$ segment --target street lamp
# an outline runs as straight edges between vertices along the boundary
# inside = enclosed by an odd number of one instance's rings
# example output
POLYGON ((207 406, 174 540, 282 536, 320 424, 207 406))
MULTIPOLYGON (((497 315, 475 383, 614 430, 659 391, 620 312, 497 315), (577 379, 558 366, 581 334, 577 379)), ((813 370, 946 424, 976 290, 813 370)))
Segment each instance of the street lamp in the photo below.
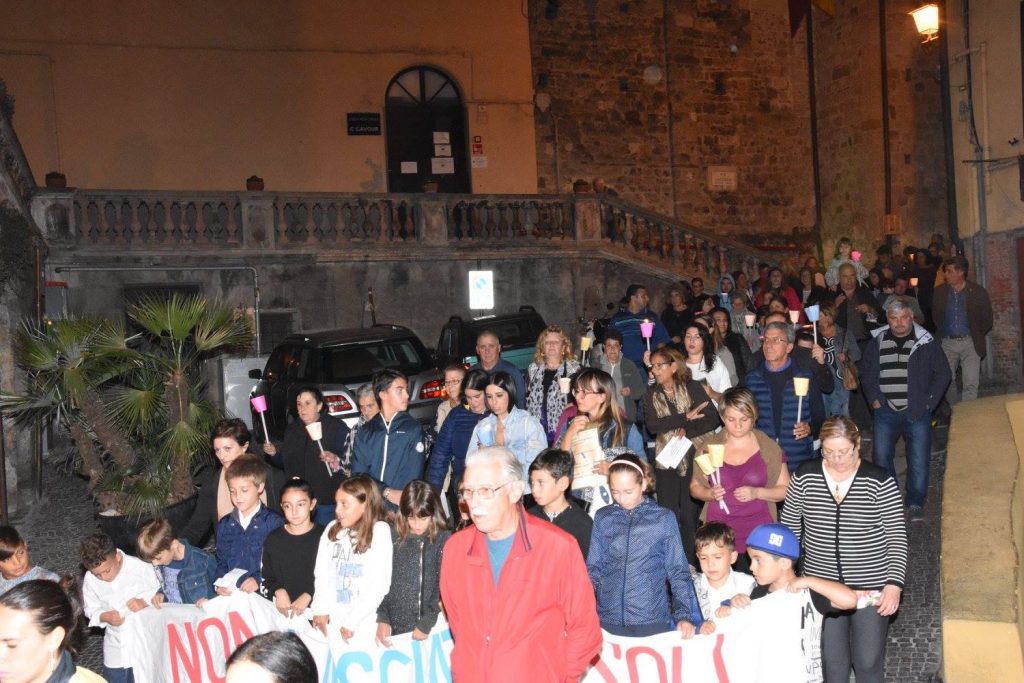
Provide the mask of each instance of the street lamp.
POLYGON ((922 6, 908 13, 913 17, 917 30, 924 38, 924 44, 938 38, 939 26, 939 9, 937 4, 931 3, 922 6))

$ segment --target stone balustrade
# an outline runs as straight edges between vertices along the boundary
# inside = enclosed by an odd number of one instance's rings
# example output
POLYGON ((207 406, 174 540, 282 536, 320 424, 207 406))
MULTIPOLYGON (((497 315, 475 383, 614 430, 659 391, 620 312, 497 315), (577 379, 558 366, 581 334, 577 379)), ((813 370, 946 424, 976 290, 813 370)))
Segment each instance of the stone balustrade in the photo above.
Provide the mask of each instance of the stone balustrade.
POLYGON ((310 252, 319 254, 352 249, 365 253, 406 248, 421 249, 427 259, 431 249, 447 249, 462 253, 477 249, 503 250, 559 249, 596 250, 668 273, 711 276, 741 269, 754 272, 757 262, 775 260, 766 254, 607 195, 490 195, 227 192, 170 192, 67 189, 40 189, 32 201, 32 215, 44 231, 52 253, 68 256, 74 253, 105 254, 174 253, 189 255, 215 246, 220 254, 258 250, 261 255, 310 252))

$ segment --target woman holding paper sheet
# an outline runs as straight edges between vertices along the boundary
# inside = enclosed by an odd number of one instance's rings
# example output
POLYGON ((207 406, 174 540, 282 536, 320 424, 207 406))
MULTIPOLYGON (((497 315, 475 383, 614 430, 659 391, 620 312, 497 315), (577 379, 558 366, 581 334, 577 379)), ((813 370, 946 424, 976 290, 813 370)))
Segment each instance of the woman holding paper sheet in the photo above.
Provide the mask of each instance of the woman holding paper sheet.
POLYGON ((683 357, 676 349, 661 347, 651 355, 652 371, 657 384, 643 397, 647 430, 656 435, 656 449, 655 476, 658 503, 675 513, 680 527, 685 552, 690 563, 696 564, 694 542, 697 524, 697 509, 689 493, 694 447, 688 447, 679 459, 674 458, 685 442, 673 441, 674 437, 684 437, 698 446, 722 424, 702 384, 693 380, 683 357))
MULTIPOLYGON (((597 428, 605 460, 596 464, 594 471, 607 477, 609 463, 621 454, 630 452, 646 460, 643 440, 635 425, 625 422, 614 398, 616 386, 611 376, 605 371, 594 368, 586 368, 577 375, 573 392, 577 407, 577 414, 566 426, 556 441, 561 449, 571 453, 573 439, 584 429, 597 428)), ((593 488, 579 489, 580 497, 587 501, 592 500, 593 488)))
MULTIPOLYGON (((188 540, 191 545, 202 549, 217 521, 234 510, 224 476, 228 467, 240 456, 249 452, 250 431, 242 419, 222 419, 214 428, 211 437, 214 454, 220 466, 206 469, 197 479, 199 490, 195 509, 187 525, 179 532, 179 536, 188 540)), ((283 473, 275 468, 269 468, 265 490, 261 496, 262 502, 275 512, 281 513, 279 491, 286 481, 283 473)))
POLYGON ((785 456, 778 444, 764 433, 754 428, 758 415, 756 399, 750 390, 745 388, 733 388, 725 392, 720 407, 724 430, 705 439, 705 449, 717 446, 724 448, 724 459, 713 484, 700 468, 695 468, 689 490, 693 497, 705 503, 701 517, 704 522, 725 522, 736 532, 736 547, 739 557, 735 568, 739 571, 748 572, 749 559, 746 555, 745 538, 757 525, 777 521, 777 503, 784 499, 790 479, 785 456), (719 501, 725 501, 726 506, 719 505, 719 501))
POLYGON ((340 456, 344 454, 349 429, 343 421, 328 414, 322 394, 318 388, 310 386, 299 390, 296 397, 296 419, 289 423, 285 430, 283 442, 279 449, 269 442, 264 444, 264 451, 276 466, 284 468, 286 478, 299 477, 310 483, 318 503, 314 511, 314 522, 325 525, 330 524, 334 519, 334 496, 338 486, 346 475, 346 468, 340 456), (319 441, 312 439, 308 427, 317 423, 320 425, 321 437, 319 441))

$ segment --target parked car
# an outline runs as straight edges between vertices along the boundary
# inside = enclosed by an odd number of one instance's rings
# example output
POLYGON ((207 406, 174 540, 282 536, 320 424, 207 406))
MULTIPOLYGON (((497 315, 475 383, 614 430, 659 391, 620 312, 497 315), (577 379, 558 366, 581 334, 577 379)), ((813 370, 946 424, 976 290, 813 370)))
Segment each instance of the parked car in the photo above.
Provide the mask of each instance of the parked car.
POLYGON ((439 369, 453 362, 460 362, 468 366, 478 362, 475 348, 479 333, 489 330, 497 335, 502 346, 501 357, 517 366, 524 372, 532 361, 539 335, 548 325, 532 306, 520 306, 518 313, 482 316, 467 320, 453 315, 441 330, 436 353, 439 369))
MULTIPOLYGON (((266 395, 268 409, 266 415, 267 429, 272 440, 280 440, 288 423, 294 416, 296 393, 302 387, 315 385, 323 392, 326 406, 331 415, 339 417, 351 426, 359 419, 355 393, 359 386, 370 381, 375 371, 386 368, 400 371, 408 377, 410 398, 409 412, 425 425, 433 425, 438 404, 447 394, 430 355, 418 337, 408 328, 392 325, 376 325, 369 328, 341 329, 302 333, 288 336, 273 349, 263 371, 252 370, 249 377, 260 380, 253 390, 253 395, 266 395)), ((253 414, 253 426, 260 424, 259 416, 253 414)))

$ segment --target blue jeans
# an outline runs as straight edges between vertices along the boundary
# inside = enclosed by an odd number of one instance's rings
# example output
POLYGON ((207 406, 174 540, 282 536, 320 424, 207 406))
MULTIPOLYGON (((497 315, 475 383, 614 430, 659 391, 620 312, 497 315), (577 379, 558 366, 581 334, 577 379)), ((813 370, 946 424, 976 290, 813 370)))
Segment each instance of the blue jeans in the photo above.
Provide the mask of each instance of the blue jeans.
POLYGON ((843 385, 841 380, 835 378, 835 386, 833 392, 829 394, 823 394, 827 418, 837 415, 849 415, 849 400, 850 396, 848 391, 843 385))
POLYGON ((877 465, 886 469, 890 475, 896 477, 893 463, 896 440, 902 435, 906 449, 907 459, 906 506, 923 506, 927 492, 930 460, 931 412, 927 410, 917 418, 911 418, 908 410, 896 411, 885 405, 874 410, 873 462, 877 465))
POLYGON ((336 519, 335 514, 336 504, 333 503, 325 505, 318 501, 317 502, 317 506, 313 509, 312 519, 314 523, 320 524, 326 527, 327 526, 336 519))
POLYGON ((109 668, 105 666, 103 668, 103 676, 108 683, 134 683, 133 668, 109 668))

